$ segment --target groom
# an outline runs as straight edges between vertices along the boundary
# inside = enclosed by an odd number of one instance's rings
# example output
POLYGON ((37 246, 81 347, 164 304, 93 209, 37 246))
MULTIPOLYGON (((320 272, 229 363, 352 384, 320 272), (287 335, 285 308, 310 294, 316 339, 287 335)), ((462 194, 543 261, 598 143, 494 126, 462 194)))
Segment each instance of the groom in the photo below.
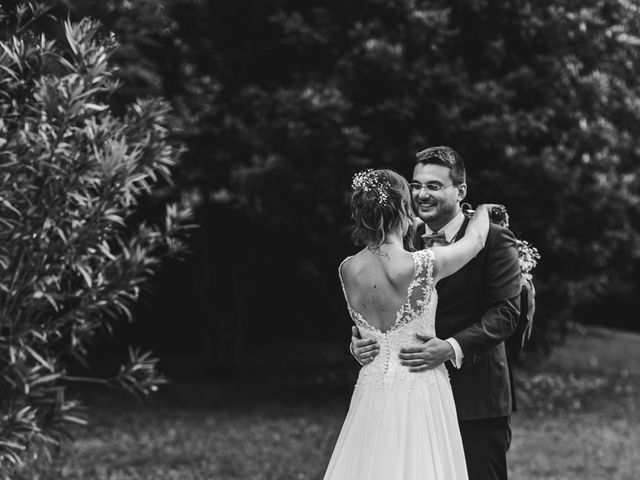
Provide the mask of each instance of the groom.
MULTIPOLYGON (((520 285, 520 271, 514 235, 507 229, 492 223, 484 249, 461 270, 438 283, 436 287, 439 297, 436 318, 436 338, 420 337, 425 343, 417 347, 404 348, 400 355, 403 364, 412 371, 426 370, 447 362, 464 447, 469 480, 507 480, 506 454, 511 442, 510 414, 513 408, 513 395, 504 342, 515 330, 519 313, 520 285)), ((463 236, 468 222, 461 209, 461 203, 467 194, 466 173, 462 157, 450 147, 432 147, 417 153, 411 186, 413 202, 417 214, 424 223, 417 233, 414 244, 417 249, 454 242, 463 236)), ((351 347, 353 355, 362 365, 370 362, 380 350, 375 340, 360 339, 355 326, 351 347)))

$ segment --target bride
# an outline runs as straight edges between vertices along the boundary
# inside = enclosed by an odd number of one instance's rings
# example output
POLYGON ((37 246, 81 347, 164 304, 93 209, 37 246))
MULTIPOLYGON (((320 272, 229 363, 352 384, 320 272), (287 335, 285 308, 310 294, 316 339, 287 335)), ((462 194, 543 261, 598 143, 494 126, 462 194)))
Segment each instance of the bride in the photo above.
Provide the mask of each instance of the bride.
POLYGON ((349 313, 363 338, 375 337, 380 346, 380 353, 360 370, 348 411, 323 480, 468 480, 465 459, 452 393, 446 368, 443 364, 433 369, 414 373, 401 365, 398 355, 401 347, 419 343, 416 334, 435 336, 435 316, 437 301, 436 282, 460 269, 483 248, 489 227, 488 205, 481 205, 469 223, 463 238, 453 244, 412 252, 404 249, 404 239, 411 239, 415 230, 409 187, 405 179, 391 170, 367 170, 354 176, 351 204, 355 242, 365 247, 358 253, 345 259, 340 265, 339 274, 349 313))

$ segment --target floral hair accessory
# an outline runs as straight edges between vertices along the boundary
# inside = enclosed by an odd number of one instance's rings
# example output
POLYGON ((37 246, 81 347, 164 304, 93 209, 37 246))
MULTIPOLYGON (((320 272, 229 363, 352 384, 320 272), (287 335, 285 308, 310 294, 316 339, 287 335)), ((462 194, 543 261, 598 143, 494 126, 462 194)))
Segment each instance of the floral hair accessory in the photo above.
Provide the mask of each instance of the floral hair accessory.
POLYGON ((374 191, 376 195, 377 202, 381 205, 386 205, 388 200, 388 189, 390 185, 387 180, 380 179, 379 175, 372 169, 369 169, 356 173, 353 177, 351 186, 354 191, 363 190, 366 192, 374 191))

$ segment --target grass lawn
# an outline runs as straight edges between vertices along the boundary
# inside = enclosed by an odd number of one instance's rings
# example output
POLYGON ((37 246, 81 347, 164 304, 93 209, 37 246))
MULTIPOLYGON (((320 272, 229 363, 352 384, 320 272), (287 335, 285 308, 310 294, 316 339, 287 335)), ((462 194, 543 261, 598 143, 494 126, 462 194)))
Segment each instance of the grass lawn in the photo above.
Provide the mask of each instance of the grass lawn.
MULTIPOLYGON (((142 406, 123 394, 108 392, 84 392, 92 424, 76 431, 76 439, 67 445, 52 467, 26 472, 24 477, 33 480, 66 479, 81 480, 168 479, 192 480, 315 480, 321 478, 346 411, 356 369, 339 347, 322 352, 333 361, 332 366, 314 372, 313 368, 282 372, 280 383, 271 381, 258 385, 207 385, 203 383, 182 383, 169 386, 148 406, 142 406)), ((512 480, 555 479, 640 480, 640 335, 597 328, 582 328, 572 334, 567 344, 542 362, 516 371, 519 411, 512 416, 513 441, 509 459, 512 480)), ((258 365, 255 372, 256 379, 266 377, 258 365)))
POLYGON ((640 480, 640 335, 597 328, 588 328, 573 333, 564 347, 558 349, 546 360, 530 371, 518 373, 518 393, 522 406, 513 417, 514 436, 510 457, 510 470, 514 479, 551 479, 640 480))

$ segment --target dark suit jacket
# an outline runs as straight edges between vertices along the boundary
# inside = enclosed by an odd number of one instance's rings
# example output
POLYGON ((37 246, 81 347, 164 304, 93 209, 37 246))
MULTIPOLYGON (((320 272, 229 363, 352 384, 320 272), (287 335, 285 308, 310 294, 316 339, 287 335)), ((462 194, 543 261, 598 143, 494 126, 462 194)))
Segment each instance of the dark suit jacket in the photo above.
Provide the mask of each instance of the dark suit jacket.
MULTIPOLYGON (((515 404, 504 342, 516 329, 519 313, 521 285, 521 276, 514 236, 508 229, 491 223, 485 246, 474 259, 453 275, 443 279, 435 286, 439 297, 436 318, 436 335, 442 339, 452 337, 457 340, 464 354, 462 369, 455 369, 447 363, 459 420, 468 420, 510 415, 515 404)), ((464 235, 468 221, 466 219, 455 240, 464 235)), ((416 236, 416 248, 422 248, 420 236, 425 231, 419 232, 416 236)))

